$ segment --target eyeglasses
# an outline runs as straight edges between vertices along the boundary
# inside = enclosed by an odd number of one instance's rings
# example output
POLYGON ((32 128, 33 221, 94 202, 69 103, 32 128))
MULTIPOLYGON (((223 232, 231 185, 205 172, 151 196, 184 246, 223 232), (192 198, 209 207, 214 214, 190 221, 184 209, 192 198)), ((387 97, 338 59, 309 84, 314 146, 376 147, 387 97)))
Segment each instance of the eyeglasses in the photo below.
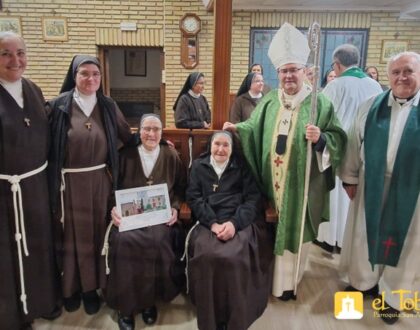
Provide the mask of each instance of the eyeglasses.
POLYGON ((92 78, 97 79, 101 77, 101 73, 99 72, 95 72, 91 73, 86 71, 78 71, 77 73, 84 79, 89 79, 87 78, 94 77, 92 78))
POLYGON ((148 133, 150 133, 152 131, 155 133, 159 132, 163 129, 159 127, 141 127, 141 129, 148 133))
POLYGON ((334 62, 332 62, 330 67, 333 71, 334 69, 334 65, 336 64, 335 60, 334 62))
POLYGON ((295 68, 283 69, 278 69, 278 73, 285 75, 287 75, 289 73, 292 75, 294 75, 299 71, 303 69, 303 67, 299 68, 295 68))

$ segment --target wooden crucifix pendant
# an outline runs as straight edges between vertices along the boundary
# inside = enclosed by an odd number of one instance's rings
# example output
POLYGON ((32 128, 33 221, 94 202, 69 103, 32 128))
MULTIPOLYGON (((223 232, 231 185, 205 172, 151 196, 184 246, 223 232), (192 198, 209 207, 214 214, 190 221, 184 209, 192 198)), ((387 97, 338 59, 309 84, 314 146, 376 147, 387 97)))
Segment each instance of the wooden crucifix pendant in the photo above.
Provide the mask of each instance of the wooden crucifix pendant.
POLYGON ((25 117, 24 119, 25 125, 26 127, 30 127, 31 122, 29 118, 25 117))
POLYGON ((89 122, 87 122, 84 124, 86 128, 90 131, 92 126, 93 125, 89 122))

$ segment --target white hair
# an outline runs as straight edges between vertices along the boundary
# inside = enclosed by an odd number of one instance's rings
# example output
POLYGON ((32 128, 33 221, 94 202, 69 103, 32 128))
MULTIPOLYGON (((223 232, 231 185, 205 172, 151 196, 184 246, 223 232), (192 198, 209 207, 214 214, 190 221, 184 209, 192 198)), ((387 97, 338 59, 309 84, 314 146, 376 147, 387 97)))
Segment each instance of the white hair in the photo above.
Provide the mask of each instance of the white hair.
POLYGON ((404 56, 409 56, 415 59, 418 65, 419 63, 420 65, 420 54, 412 51, 406 51, 397 54, 393 56, 388 60, 387 67, 387 72, 389 73, 390 65, 399 59, 404 56))
POLYGON ((22 36, 12 31, 4 31, 0 32, 0 43, 3 42, 4 39, 13 38, 18 39, 23 43, 25 50, 26 48, 26 46, 25 41, 22 36))

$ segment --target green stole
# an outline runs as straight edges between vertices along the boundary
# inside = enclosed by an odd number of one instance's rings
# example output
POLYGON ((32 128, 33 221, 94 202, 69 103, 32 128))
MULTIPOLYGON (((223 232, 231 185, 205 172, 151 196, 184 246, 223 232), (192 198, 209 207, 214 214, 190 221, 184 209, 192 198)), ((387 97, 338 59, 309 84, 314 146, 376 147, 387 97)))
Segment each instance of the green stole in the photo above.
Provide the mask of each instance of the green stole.
POLYGON ((365 210, 369 256, 372 267, 376 264, 382 264, 392 266, 397 266, 398 262, 417 202, 420 186, 420 119, 419 106, 411 108, 399 144, 395 161, 388 193, 386 199, 383 204, 384 183, 387 159, 388 140, 391 112, 391 107, 387 105, 390 90, 377 96, 368 114, 365 127, 364 138, 365 168, 365 210))
POLYGON ((358 78, 365 78, 369 76, 361 70, 361 69, 357 67, 353 67, 343 72, 340 76, 341 77, 348 76, 352 76, 358 78))

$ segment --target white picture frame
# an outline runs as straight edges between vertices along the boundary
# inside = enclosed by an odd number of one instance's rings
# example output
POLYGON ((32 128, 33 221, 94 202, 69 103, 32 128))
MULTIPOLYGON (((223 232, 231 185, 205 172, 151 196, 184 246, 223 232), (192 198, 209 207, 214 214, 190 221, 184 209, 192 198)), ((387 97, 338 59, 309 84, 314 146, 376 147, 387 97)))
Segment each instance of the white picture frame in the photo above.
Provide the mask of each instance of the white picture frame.
POLYGON ((11 31, 16 33, 22 36, 22 32, 21 23, 20 17, 0 17, 0 32, 7 31, 11 31))
POLYGON ((157 184, 159 185, 154 185, 121 190, 117 190, 115 193, 117 210, 122 217, 121 223, 119 227, 119 232, 127 231, 168 222, 171 216, 171 208, 167 185, 168 184, 157 184))

